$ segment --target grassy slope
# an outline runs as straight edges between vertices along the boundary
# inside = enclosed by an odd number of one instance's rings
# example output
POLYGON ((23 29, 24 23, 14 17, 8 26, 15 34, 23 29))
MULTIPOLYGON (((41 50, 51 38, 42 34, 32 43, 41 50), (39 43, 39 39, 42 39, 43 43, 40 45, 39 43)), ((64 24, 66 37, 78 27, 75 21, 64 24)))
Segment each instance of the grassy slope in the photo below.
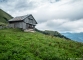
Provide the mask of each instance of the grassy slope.
POLYGON ((7 19, 8 20, 12 18, 12 16, 5 12, 1 9, 0 10, 0 22, 7 23, 7 19))
POLYGON ((53 37, 39 33, 38 32, 32 33, 27 33, 20 31, 17 29, 3 29, 5 30, 0 30, 0 60, 65 60, 69 58, 74 58, 72 59, 77 58, 82 58, 83 52, 83 43, 79 43, 74 41, 62 39, 63 38, 53 37))
POLYGON ((42 33, 46 35, 49 35, 54 37, 58 36, 56 37, 64 38, 68 40, 72 40, 68 38, 56 31, 52 31, 48 30, 43 31, 36 29, 35 28, 36 31, 42 33))

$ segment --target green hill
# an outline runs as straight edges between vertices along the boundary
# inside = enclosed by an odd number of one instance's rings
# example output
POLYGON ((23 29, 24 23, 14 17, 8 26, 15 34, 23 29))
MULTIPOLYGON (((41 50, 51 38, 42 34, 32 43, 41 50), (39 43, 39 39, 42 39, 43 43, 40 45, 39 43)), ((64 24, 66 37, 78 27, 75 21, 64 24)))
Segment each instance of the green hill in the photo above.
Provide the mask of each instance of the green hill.
POLYGON ((36 29, 35 28, 36 31, 42 33, 46 35, 51 35, 49 36, 55 37, 64 38, 68 40, 72 40, 68 38, 56 31, 52 31, 48 30, 43 31, 36 29))
POLYGON ((83 56, 83 43, 76 42, 71 40, 68 40, 64 38, 54 37, 52 37, 48 35, 43 34, 38 32, 32 33, 28 32, 28 33, 22 31, 18 29, 2 29, 4 30, 0 30, 0 60, 74 60, 78 59, 77 60, 81 59, 82 60, 83 56))
POLYGON ((8 20, 12 18, 13 17, 1 9, 0 10, 0 22, 7 23, 8 20))

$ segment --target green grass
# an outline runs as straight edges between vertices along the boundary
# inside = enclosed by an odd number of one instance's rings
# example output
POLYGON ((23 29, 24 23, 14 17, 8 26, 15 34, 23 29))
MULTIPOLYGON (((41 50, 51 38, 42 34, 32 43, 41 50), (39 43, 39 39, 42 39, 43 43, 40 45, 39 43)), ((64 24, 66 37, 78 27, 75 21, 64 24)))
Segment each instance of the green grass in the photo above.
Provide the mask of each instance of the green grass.
POLYGON ((9 23, 7 21, 13 17, 1 9, 0 10, 0 22, 7 23, 9 23))
POLYGON ((33 33, 28 32, 28 33, 22 31, 18 29, 4 29, 0 30, 0 60, 68 60, 72 58, 74 60, 76 58, 82 58, 83 56, 83 43, 76 42, 71 40, 67 40, 63 38, 55 37, 50 37, 52 36, 42 34, 37 32, 33 33))

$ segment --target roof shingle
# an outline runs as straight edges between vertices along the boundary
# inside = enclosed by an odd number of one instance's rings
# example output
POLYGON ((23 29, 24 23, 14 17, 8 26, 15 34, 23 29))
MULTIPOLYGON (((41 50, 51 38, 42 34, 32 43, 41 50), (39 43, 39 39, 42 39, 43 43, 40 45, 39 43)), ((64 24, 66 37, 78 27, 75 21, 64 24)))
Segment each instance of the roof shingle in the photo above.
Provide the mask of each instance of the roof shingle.
POLYGON ((29 13, 29 15, 19 16, 9 20, 10 21, 19 21, 24 19, 28 16, 30 15, 29 13))

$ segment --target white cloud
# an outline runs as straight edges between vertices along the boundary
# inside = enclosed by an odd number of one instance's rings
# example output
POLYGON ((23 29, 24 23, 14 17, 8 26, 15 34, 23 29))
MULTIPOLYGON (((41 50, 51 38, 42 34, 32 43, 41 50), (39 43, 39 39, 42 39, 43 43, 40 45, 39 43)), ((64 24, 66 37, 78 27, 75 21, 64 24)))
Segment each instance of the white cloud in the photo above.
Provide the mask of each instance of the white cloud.
POLYGON ((4 3, 6 2, 4 2, 0 4, 0 8, 1 8, 10 14, 15 17, 16 16, 24 15, 29 14, 33 14, 34 18, 38 21, 39 24, 35 27, 39 28, 37 29, 46 30, 44 29, 48 30, 46 29, 52 30, 56 30, 60 32, 83 32, 83 24, 82 26, 83 18, 83 0, 24 0, 26 1, 22 0, 8 0, 8 2, 4 3))
POLYGON ((49 19, 47 22, 41 23, 38 25, 36 27, 42 30, 44 29, 45 30, 50 29, 48 30, 52 30, 56 31, 54 30, 61 32, 82 32, 83 30, 83 19, 72 21, 68 19, 56 19, 52 20, 49 21, 49 19), (46 27, 46 28, 45 29, 45 27, 46 27))

